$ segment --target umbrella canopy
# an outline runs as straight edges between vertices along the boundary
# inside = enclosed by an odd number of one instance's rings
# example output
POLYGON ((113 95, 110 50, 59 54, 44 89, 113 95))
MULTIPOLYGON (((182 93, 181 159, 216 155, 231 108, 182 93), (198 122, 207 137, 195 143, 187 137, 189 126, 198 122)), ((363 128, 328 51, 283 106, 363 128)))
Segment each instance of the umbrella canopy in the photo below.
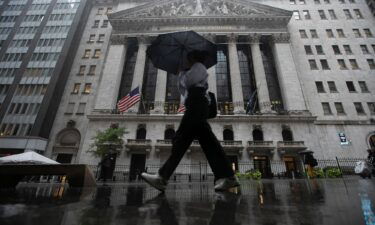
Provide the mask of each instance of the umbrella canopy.
POLYGON ((2 157, 0 159, 0 164, 59 164, 59 163, 46 157, 35 152, 29 151, 31 152, 27 152, 19 154, 18 154, 2 157))
POLYGON ((147 50, 147 55, 151 60, 155 67, 166 71, 173 74, 177 74, 180 69, 186 69, 188 64, 187 59, 187 53, 194 51, 199 51, 205 54, 205 59, 203 63, 208 69, 217 63, 217 46, 200 35, 193 31, 185 31, 183 32, 179 32, 163 34, 159 35, 150 45, 147 50))

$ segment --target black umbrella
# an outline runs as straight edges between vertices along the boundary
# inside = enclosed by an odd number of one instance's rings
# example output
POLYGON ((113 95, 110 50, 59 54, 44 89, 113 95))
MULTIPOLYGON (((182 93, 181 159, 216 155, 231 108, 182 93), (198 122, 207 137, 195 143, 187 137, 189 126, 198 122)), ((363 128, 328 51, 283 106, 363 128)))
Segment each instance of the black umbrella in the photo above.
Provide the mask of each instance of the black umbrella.
POLYGON ((166 71, 174 74, 178 73, 179 69, 183 69, 187 68, 187 53, 194 51, 199 51, 206 56, 203 64, 208 68, 216 64, 217 62, 217 46, 200 35, 193 31, 186 31, 182 32, 179 32, 163 34, 159 35, 150 45, 147 50, 147 55, 151 60, 155 67, 166 71))

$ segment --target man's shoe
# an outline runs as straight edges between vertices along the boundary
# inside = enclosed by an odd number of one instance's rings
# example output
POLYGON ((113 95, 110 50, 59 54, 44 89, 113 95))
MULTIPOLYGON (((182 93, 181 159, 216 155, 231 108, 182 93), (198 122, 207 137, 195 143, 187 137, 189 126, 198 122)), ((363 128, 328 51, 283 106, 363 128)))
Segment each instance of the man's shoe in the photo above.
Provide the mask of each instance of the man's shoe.
POLYGON ((231 188, 236 187, 240 185, 238 180, 237 177, 234 176, 232 177, 218 179, 215 183, 215 188, 214 186, 215 191, 225 191, 231 188))
POLYGON ((167 182, 158 174, 149 174, 144 172, 140 174, 143 180, 144 179, 147 183, 160 191, 164 192, 166 188, 167 184, 167 182))

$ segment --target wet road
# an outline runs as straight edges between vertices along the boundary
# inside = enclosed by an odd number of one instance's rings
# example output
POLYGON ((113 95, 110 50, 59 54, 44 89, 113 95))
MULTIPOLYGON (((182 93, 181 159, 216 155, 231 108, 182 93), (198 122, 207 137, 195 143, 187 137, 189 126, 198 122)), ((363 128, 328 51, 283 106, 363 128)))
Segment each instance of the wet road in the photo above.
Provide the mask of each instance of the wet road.
POLYGON ((135 225, 145 224, 182 225, 188 224, 195 225, 234 225, 247 224, 278 225, 346 224, 350 225, 375 224, 375 180, 351 179, 298 180, 281 180, 241 181, 241 189, 234 189, 226 193, 214 193, 212 183, 186 183, 170 184, 165 194, 161 195, 155 190, 145 184, 117 184, 90 189, 72 189, 42 184, 38 185, 19 186, 16 190, 0 190, 0 225, 17 224, 29 225, 33 224, 44 225, 73 225, 77 224, 88 225, 104 225, 108 224, 135 225))

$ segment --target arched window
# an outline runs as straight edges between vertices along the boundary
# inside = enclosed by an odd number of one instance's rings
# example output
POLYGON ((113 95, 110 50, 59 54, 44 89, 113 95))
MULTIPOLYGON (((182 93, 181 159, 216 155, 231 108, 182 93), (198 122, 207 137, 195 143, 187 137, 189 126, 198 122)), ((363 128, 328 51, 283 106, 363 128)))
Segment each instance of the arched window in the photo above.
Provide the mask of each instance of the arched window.
POLYGON ((65 129, 59 133, 57 137, 57 143, 61 146, 67 146, 78 147, 80 143, 80 140, 81 136, 78 130, 74 129, 65 129))
POLYGON ((369 144, 371 149, 375 149, 375 134, 374 134, 370 136, 369 140, 369 144))
POLYGON ((291 130, 287 129, 283 129, 282 133, 283 141, 293 141, 293 135, 291 130))
POLYGON ((146 139, 146 129, 142 127, 140 128, 138 128, 137 131, 136 135, 136 139, 146 139))
POLYGON ((258 129, 254 129, 252 133, 253 137, 253 141, 261 141, 265 140, 263 138, 263 134, 262 130, 258 129))
POLYGON ((223 134, 223 139, 226 140, 234 140, 234 135, 232 130, 228 129, 224 129, 223 134))
POLYGON ((168 128, 170 129, 166 129, 164 133, 164 139, 166 140, 170 140, 174 138, 175 134, 175 133, 174 129, 168 128))

